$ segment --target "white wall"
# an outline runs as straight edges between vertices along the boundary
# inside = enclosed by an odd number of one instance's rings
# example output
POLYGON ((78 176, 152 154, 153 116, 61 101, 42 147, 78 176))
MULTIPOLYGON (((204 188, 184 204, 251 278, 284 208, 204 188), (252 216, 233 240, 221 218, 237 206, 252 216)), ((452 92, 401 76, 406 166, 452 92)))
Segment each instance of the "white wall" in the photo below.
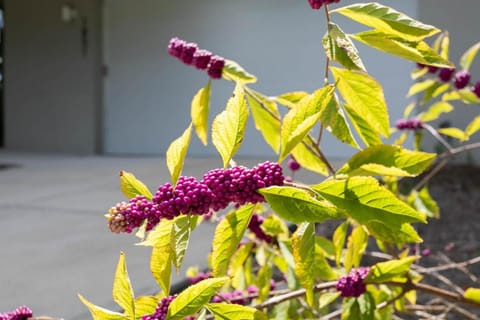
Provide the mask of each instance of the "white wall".
MULTIPOLYGON (((105 37, 105 49, 109 72, 105 87, 105 152, 110 153, 156 154, 165 152, 170 142, 181 134, 189 122, 190 102, 194 93, 207 82, 207 77, 203 73, 182 64, 167 54, 166 49, 169 39, 174 36, 178 36, 230 59, 235 60, 260 79, 253 88, 270 95, 301 89, 312 91, 321 86, 324 61, 321 39, 325 31, 325 22, 322 12, 310 10, 307 1, 269 0, 218 1, 212 0, 197 1, 137 0, 106 0, 105 37)), ((384 84, 386 98, 392 112, 392 122, 400 116, 406 103, 404 98, 410 83, 409 74, 412 64, 363 47, 359 46, 368 71, 384 84)), ((239 156, 267 156, 273 154, 250 122, 245 142, 239 151, 239 156)), ((211 118, 222 109, 232 90, 232 84, 214 80, 211 118)), ((326 135, 322 145, 326 154, 332 157, 344 157, 354 151, 350 148, 342 145, 326 135)), ((417 1, 380 1, 412 16, 417 17, 417 1)), ((204 148, 195 137, 189 155, 208 155, 215 154, 213 147, 204 148)), ((339 23, 346 32, 356 32, 365 28, 334 15, 333 20, 339 23)), ((354 1, 342 1, 343 6, 354 1)))

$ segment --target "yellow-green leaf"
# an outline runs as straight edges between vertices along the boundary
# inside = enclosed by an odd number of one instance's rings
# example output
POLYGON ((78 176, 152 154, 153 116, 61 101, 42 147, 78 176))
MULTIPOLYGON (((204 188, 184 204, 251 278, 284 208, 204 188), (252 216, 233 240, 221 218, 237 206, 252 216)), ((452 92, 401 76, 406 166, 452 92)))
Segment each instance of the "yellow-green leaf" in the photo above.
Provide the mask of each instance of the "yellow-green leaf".
POLYGON ((173 141, 168 148, 166 154, 166 163, 170 173, 173 185, 175 185, 180 175, 183 168, 183 164, 187 153, 190 142, 192 125, 190 124, 189 126, 180 137, 173 141))
POLYGON ((444 113, 448 113, 454 110, 454 108, 450 103, 443 101, 439 101, 430 106, 430 108, 426 111, 418 115, 418 118, 425 122, 433 121, 434 120, 438 119, 440 115, 444 113))
POLYGON ((329 173, 327 165, 321 159, 315 151, 313 146, 315 142, 307 136, 307 137, 292 150, 291 153, 295 158, 302 168, 318 173, 324 176, 328 176, 329 173))
POLYGON ((189 287, 180 293, 170 304, 168 310, 167 319, 172 320, 180 320, 197 312, 207 303, 208 303, 213 295, 228 282, 229 278, 227 277, 221 277, 219 278, 212 278, 203 280, 189 287))
POLYGON ((464 298, 466 299, 477 303, 480 304, 480 289, 478 288, 468 288, 464 293, 464 298))
POLYGON ((396 260, 392 260, 378 263, 372 266, 366 279, 367 282, 372 283, 380 283, 388 281, 408 281, 404 276, 409 270, 411 265, 418 257, 414 256, 409 256, 402 259, 396 260))
POLYGON ((348 221, 345 221, 336 228, 333 235, 332 240, 333 243, 335 248, 335 260, 337 265, 339 265, 343 250, 343 249, 345 242, 348 228, 349 224, 348 221))
POLYGON ((120 173, 120 186, 121 190, 124 194, 126 196, 130 199, 136 196, 141 195, 145 196, 146 198, 150 200, 152 199, 152 195, 148 188, 139 180, 131 173, 122 170, 120 173))
POLYGON ((332 74, 337 82, 337 86, 343 98, 349 106, 351 108, 370 124, 377 132, 385 137, 389 137, 389 117, 386 103, 381 85, 373 78, 364 72, 348 70, 330 67, 332 74))
POLYGON ((437 81, 433 79, 426 79, 426 80, 414 83, 410 88, 407 95, 409 97, 426 90, 430 87, 437 83, 437 81))
POLYGON ((294 271, 303 287, 306 289, 306 301, 310 306, 314 306, 316 302, 314 298, 314 294, 313 290, 314 282, 313 276, 315 267, 314 263, 315 257, 315 233, 314 224, 310 223, 302 223, 292 237, 292 243, 293 255, 295 263, 295 267, 294 271))
POLYGON ((465 132, 462 130, 458 128, 451 127, 449 128, 440 128, 439 127, 438 132, 444 135, 458 139, 461 141, 465 141, 469 139, 469 135, 465 132))
POLYGON ((363 117, 363 115, 359 114, 356 109, 345 103, 344 108, 351 122, 357 133, 364 143, 368 146, 377 145, 382 143, 378 132, 368 120, 363 117))
POLYGON ((93 320, 123 320, 130 319, 129 317, 123 314, 112 311, 95 305, 90 302, 83 297, 82 295, 78 294, 78 297, 81 301, 89 310, 91 314, 93 320))
POLYGON ((265 198, 268 203, 277 214, 285 219, 294 223, 309 222, 320 222, 332 219, 337 219, 343 217, 343 214, 328 202, 315 199, 312 195, 303 190, 297 188, 285 186, 273 186, 258 190, 265 198))
POLYGON ((469 104, 476 104, 480 103, 480 98, 468 88, 465 89, 450 91, 443 94, 442 99, 444 101, 456 100, 460 100, 464 103, 469 104))
POLYGON ((440 214, 440 209, 438 205, 432 197, 431 197, 427 187, 423 187, 420 191, 412 191, 408 199, 408 200, 416 210, 428 216, 428 217, 439 218, 440 214))
POLYGON ((215 118, 212 125, 212 142, 222 157, 224 167, 226 167, 231 159, 237 151, 243 140, 246 125, 248 118, 248 110, 246 106, 243 88, 238 83, 234 91, 233 95, 227 103, 226 109, 218 115, 215 118))
POLYGON ((174 219, 174 223, 171 232, 171 242, 173 257, 173 263, 178 272, 183 261, 188 245, 190 239, 190 235, 195 226, 199 216, 182 215, 174 219))
POLYGON ((347 272, 353 267, 358 268, 360 265, 361 259, 367 247, 368 235, 364 230, 362 226, 358 226, 353 229, 351 234, 348 238, 347 247, 346 253, 344 259, 344 265, 347 272))
POLYGON ((288 156, 295 146, 303 140, 304 138, 320 119, 322 111, 332 97, 334 89, 334 86, 326 86, 326 87, 319 89, 312 94, 305 97, 292 108, 289 111, 284 118, 281 127, 281 153, 279 159, 279 163, 288 156))
POLYGON ((441 67, 453 67, 453 65, 429 47, 427 43, 423 41, 410 41, 402 37, 397 36, 380 32, 376 30, 363 32, 351 36, 356 40, 361 42, 371 47, 386 53, 411 61, 434 66, 441 67))
POLYGON ((222 72, 222 76, 224 79, 234 81, 238 83, 255 83, 258 79, 253 75, 249 73, 241 66, 236 62, 231 60, 225 60, 225 64, 222 72))
POLYGON ((296 103, 297 103, 301 100, 306 96, 308 95, 308 93, 304 91, 294 91, 292 92, 288 92, 277 96, 272 98, 276 101, 276 102, 289 108, 290 108, 294 107, 296 103))
POLYGON ((323 39, 323 45, 326 53, 330 60, 338 62, 346 68, 352 70, 361 70, 366 71, 365 67, 361 59, 358 51, 354 44, 351 40, 349 36, 345 34, 341 28, 336 24, 331 21, 328 25, 328 33, 323 39))
POLYGON ((204 145, 208 145, 208 119, 210 103, 211 83, 210 78, 207 85, 199 90, 195 95, 192 100, 191 105, 191 120, 195 129, 196 134, 200 140, 204 145))
POLYGON ((156 308, 158 305, 158 297, 154 296, 140 296, 135 299, 135 309, 137 316, 137 318, 142 315, 154 314, 156 308))
POLYGON ((463 70, 469 70, 472 63, 477 54, 480 49, 480 42, 477 42, 477 43, 471 46, 462 56, 460 60, 460 65, 463 70))
POLYGON ((420 40, 438 33, 440 30, 433 26, 417 21, 406 15, 391 8, 375 2, 370 3, 360 3, 332 10, 332 14, 334 12, 339 13, 355 21, 388 34, 394 34, 400 37, 411 40, 420 40))
POLYGON ((260 131, 265 140, 276 153, 278 153, 280 146, 280 128, 281 124, 280 119, 280 115, 276 103, 257 93, 250 94, 247 94, 247 98, 254 121, 256 129, 260 131))
POLYGON ((237 248, 244 234, 254 210, 255 206, 253 205, 246 205, 235 211, 229 212, 220 222, 217 226, 215 232, 212 244, 213 245, 211 257, 212 270, 214 276, 221 276, 226 274, 231 257, 237 248))
POLYGON ((340 296, 341 292, 326 292, 321 295, 319 299, 319 308, 321 309, 331 304, 332 303, 340 296))
POLYGON ((114 278, 112 294, 113 296, 113 300, 124 310, 126 314, 130 319, 135 320, 135 300, 133 291, 128 274, 125 259, 125 254, 122 252, 119 259, 116 270, 114 278))
POLYGON ((252 307, 235 304, 217 303, 209 303, 204 306, 214 315, 216 320, 218 319, 231 320, 229 319, 254 320, 266 320, 268 319, 267 315, 259 310, 252 307))
POLYGON ((435 158, 435 154, 408 150, 399 146, 391 145, 376 145, 365 149, 352 156, 344 166, 336 172, 340 174, 347 174, 351 176, 360 175, 380 175, 403 176, 415 176, 421 173, 427 169, 435 158))
POLYGON ((465 130, 465 133, 470 137, 474 134, 479 130, 480 130, 480 116, 476 116, 467 126, 465 130))

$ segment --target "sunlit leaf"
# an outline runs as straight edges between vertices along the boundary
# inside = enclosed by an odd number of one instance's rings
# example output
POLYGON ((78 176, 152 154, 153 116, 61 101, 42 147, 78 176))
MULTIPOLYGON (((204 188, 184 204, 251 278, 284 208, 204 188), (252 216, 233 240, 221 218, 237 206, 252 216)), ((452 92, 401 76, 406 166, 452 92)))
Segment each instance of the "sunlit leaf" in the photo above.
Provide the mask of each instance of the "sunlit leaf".
POLYGON ((318 200, 308 193, 307 192, 297 188, 285 186, 271 186, 273 187, 263 188, 258 191, 264 196, 266 200, 275 212, 286 220, 296 223, 307 222, 320 222, 331 219, 337 219, 343 217, 343 214, 339 212, 336 208, 327 202, 318 200))
POLYGON ((345 221, 336 228, 333 234, 332 241, 335 247, 335 260, 337 265, 339 265, 345 242, 348 228, 349 224, 348 221, 345 221))
POLYGON ((426 111, 418 115, 419 119, 425 122, 427 122, 435 120, 439 118, 441 114, 446 113, 448 113, 454 110, 454 108, 450 103, 443 101, 439 101, 430 106, 430 108, 426 111))
POLYGON ((130 319, 135 319, 135 307, 134 300, 135 300, 133 291, 128 274, 125 260, 125 256, 123 252, 120 255, 115 274, 114 279, 112 292, 113 294, 113 300, 123 309, 130 319))
POLYGON ((222 157, 224 167, 228 166, 227 165, 238 149, 243 141, 248 115, 248 110, 246 106, 243 88, 237 84, 234 91, 233 96, 229 99, 225 110, 215 117, 212 126, 212 142, 222 157))
POLYGON ((182 215, 174 219, 171 237, 171 242, 173 257, 173 263, 178 272, 183 261, 188 245, 190 239, 190 235, 196 224, 197 216, 182 215))
POLYGON ((372 266, 366 279, 366 282, 371 283, 380 283, 388 281, 399 281, 404 282, 408 280, 403 276, 409 271, 411 264, 419 257, 413 256, 409 256, 402 259, 396 260, 392 260, 378 263, 372 266))
POLYGON ((329 174, 328 168, 324 161, 320 158, 314 147, 315 142, 307 136, 307 137, 292 150, 291 153, 295 158, 296 160, 301 166, 303 168, 320 174, 326 176, 329 174))
POLYGON ((211 257, 211 262, 214 276, 220 276, 226 274, 231 257, 237 248, 244 234, 254 210, 255 206, 253 205, 247 205, 235 211, 232 211, 225 216, 216 227, 212 245, 213 245, 211 257))
POLYGON ((458 139, 461 141, 465 141, 469 139, 469 135, 467 133, 460 129, 458 128, 450 127, 448 128, 440 128, 439 127, 438 132, 444 135, 458 139))
POLYGON ((344 259, 344 265, 347 272, 353 267, 358 268, 360 265, 361 259, 366 249, 367 245, 368 238, 368 234, 364 231, 362 226, 356 226, 352 231, 351 235, 348 237, 347 248, 344 259))
POLYGON ((209 302, 212 296, 229 281, 227 277, 221 277, 219 278, 212 278, 203 280, 189 287, 180 293, 169 305, 168 310, 167 319, 172 320, 180 320, 195 313, 202 308, 205 304, 209 302))
POLYGON ((82 296, 83 295, 78 294, 78 296, 81 301, 89 310, 91 314, 93 320, 126 320, 131 318, 123 314, 112 311, 95 305, 91 303, 82 296))
POLYGON ((433 66, 449 68, 454 67, 451 63, 438 54, 423 41, 410 41, 400 36, 383 33, 376 30, 358 33, 352 36, 356 40, 361 42, 371 47, 386 53, 411 61, 433 66))
POLYGON ((416 104, 417 103, 413 102, 406 106, 403 114, 404 119, 405 118, 408 118, 413 110, 415 109, 416 105, 416 104))
POLYGON ((412 203, 413 207, 418 211, 425 214, 429 217, 439 218, 440 213, 440 209, 438 205, 435 200, 431 197, 427 187, 425 186, 419 191, 412 191, 409 197, 409 203, 412 203))
POLYGON ((199 90, 195 95, 192 100, 191 105, 191 120, 194 127, 197 135, 201 142, 206 146, 208 142, 208 119, 210 104, 211 82, 209 78, 207 85, 199 90))
POLYGON ((231 60, 226 59, 225 61, 225 65, 222 71, 222 77, 227 80, 230 80, 241 83, 255 83, 258 79, 253 75, 249 73, 242 67, 236 62, 231 60))
POLYGON ((148 188, 139 180, 131 173, 122 170, 120 173, 120 186, 121 190, 124 194, 126 196, 130 199, 136 196, 141 195, 145 196, 146 198, 150 200, 152 199, 152 195, 148 188))
POLYGON ((464 298, 466 299, 474 302, 480 304, 480 288, 469 288, 465 290, 464 294, 464 298))
POLYGON ((180 175, 183 168, 183 164, 187 153, 190 142, 191 133, 192 125, 190 124, 189 126, 180 137, 173 141, 168 148, 166 154, 166 163, 170 173, 172 182, 175 185, 180 175))
POLYGON ((406 15, 391 8, 378 3, 373 2, 371 3, 360 3, 336 9, 331 11, 332 13, 337 12, 355 21, 388 34, 394 34, 400 37, 411 40, 420 40, 438 33, 440 30, 433 26, 425 24, 415 20, 406 15))
POLYGON ((382 142, 377 131, 370 122, 361 115, 362 114, 357 113, 356 109, 345 103, 344 108, 351 122, 357 133, 365 144, 369 146, 381 144, 382 142))
POLYGON ((330 60, 338 62, 346 68, 352 70, 361 70, 366 71, 365 67, 361 59, 358 51, 354 44, 351 40, 349 36, 345 34, 337 24, 330 22, 328 25, 328 33, 323 39, 323 45, 326 53, 330 60))
POLYGON ((366 292, 360 296, 357 300, 360 308, 361 319, 364 320, 374 320, 375 318, 374 314, 376 309, 375 301, 369 292, 366 292))
POLYGON ((344 166, 336 172, 340 174, 347 174, 351 176, 358 175, 377 175, 406 176, 415 176, 421 173, 427 169, 435 158, 435 154, 408 150, 398 146, 390 145, 376 145, 365 149, 352 156, 344 166))
POLYGON ((140 296, 135 299, 135 309, 137 317, 137 318, 142 315, 154 314, 156 308, 158 305, 158 297, 154 296, 140 296))
POLYGON ((477 42, 477 43, 471 46, 462 56, 460 60, 460 65, 462 69, 468 71, 479 50, 480 50, 480 42, 477 42))
POLYGON ((469 104, 476 104, 480 103, 480 98, 468 88, 467 89, 457 90, 447 92, 441 96, 443 101, 460 100, 464 103, 469 104))
POLYGON ((215 316, 215 319, 221 319, 228 320, 232 319, 251 320, 267 320, 268 318, 266 314, 255 308, 236 304, 216 303, 209 303, 204 306, 215 316))
POLYGON ((268 298, 270 292, 271 282, 273 271, 272 266, 267 263, 260 267, 260 268, 257 273, 257 279, 256 283, 258 287, 259 291, 258 292, 258 297, 259 301, 263 302, 264 301, 268 298))
POLYGON ((273 97, 274 100, 280 104, 290 108, 294 107, 296 103, 297 103, 301 100, 306 96, 308 95, 308 92, 302 91, 292 91, 294 92, 289 92, 273 97))
POLYGON ((339 292, 326 292, 321 295, 319 299, 319 307, 320 309, 325 307, 333 303, 339 297, 341 293, 339 292))
POLYGON ((295 273, 303 287, 306 289, 306 301, 311 306, 315 305, 313 289, 314 283, 313 274, 315 266, 314 267, 315 253, 315 231, 313 223, 302 223, 292 237, 292 241, 293 255, 295 263, 295 273))
POLYGON ((478 131, 480 130, 480 116, 476 116, 467 126, 465 130, 465 133, 470 137, 478 131))
POLYGON ((426 79, 426 80, 418 82, 417 82, 411 86, 407 95, 408 96, 412 96, 418 93, 422 92, 426 90, 430 87, 437 83, 437 81, 433 79, 426 79))

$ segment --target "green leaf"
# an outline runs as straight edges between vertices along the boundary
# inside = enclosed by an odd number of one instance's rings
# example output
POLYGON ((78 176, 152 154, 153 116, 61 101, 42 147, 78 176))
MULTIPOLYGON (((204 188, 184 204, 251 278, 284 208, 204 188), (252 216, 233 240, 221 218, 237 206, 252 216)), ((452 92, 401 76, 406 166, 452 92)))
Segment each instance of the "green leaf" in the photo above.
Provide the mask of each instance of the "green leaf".
POLYGON ((344 259, 344 265, 347 272, 353 267, 358 268, 360 265, 361 259, 366 249, 368 240, 368 234, 364 231, 362 226, 358 226, 353 229, 351 234, 348 238, 347 249, 344 259))
POLYGON ((180 320, 195 313, 208 303, 213 295, 230 280, 226 277, 221 277, 219 278, 211 278, 203 280, 189 287, 180 293, 170 304, 168 310, 167 319, 172 320, 180 320))
POLYGON ((474 302, 480 304, 480 289, 478 288, 468 288, 464 293, 464 298, 466 299, 474 302))
POLYGON ((351 108, 370 124, 373 129, 385 137, 389 137, 389 119, 387 107, 381 85, 373 78, 367 74, 359 71, 353 71, 331 67, 329 67, 337 83, 337 86, 343 98, 351 108))
POLYGON ((411 40, 420 40, 438 33, 440 30, 433 26, 424 24, 411 18, 408 16, 391 8, 378 3, 372 2, 374 3, 363 3, 355 4, 330 11, 333 12, 339 13, 357 22, 373 28, 388 34, 394 34, 400 37, 411 40))
POLYGON ((316 152, 314 146, 315 142, 307 136, 307 137, 292 150, 291 153, 295 158, 302 168, 318 173, 325 176, 328 176, 329 172, 326 164, 321 159, 316 152))
POLYGON ((337 265, 339 265, 344 246, 348 228, 349 224, 348 221, 345 221, 336 228, 333 235, 332 240, 333 243, 335 247, 335 260, 337 265))
POLYGON ((316 244, 324 256, 328 258, 329 259, 334 260, 335 258, 335 246, 333 242, 326 238, 321 236, 316 236, 315 240, 316 244))
POLYGON ((289 111, 284 118, 281 127, 281 153, 279 158, 279 162, 283 161, 290 153, 294 149, 297 144, 301 142, 304 138, 320 119, 321 111, 333 96, 334 86, 326 86, 326 87, 319 89, 312 94, 305 97, 292 108, 289 111))
POLYGON ((366 224, 371 220, 385 221, 388 224, 396 225, 401 223, 420 222, 426 223, 426 217, 418 212, 402 201, 386 188, 380 185, 377 180, 371 177, 358 177, 349 178, 344 180, 331 179, 321 183, 312 187, 315 191, 319 192, 322 196, 339 208, 344 209, 346 213, 361 224, 366 224))
POLYGON ((437 83, 437 81, 433 79, 426 79, 426 80, 414 83, 410 88, 408 93, 407 96, 409 97, 426 90, 437 83))
POLYGON ((328 292, 321 294, 321 295, 319 299, 319 308, 321 309, 326 307, 334 302, 340 296, 341 292, 328 292))
POLYGON ((273 272, 272 267, 269 263, 266 263, 258 270, 256 283, 258 287, 259 291, 258 292, 258 298, 260 302, 264 301, 268 298, 270 291, 272 275, 273 272))
POLYGON ((376 307, 375 302, 372 296, 369 292, 366 292, 357 298, 358 303, 360 308, 361 319, 364 320, 374 320, 375 318, 375 313, 376 307))
POLYGON ((342 305, 342 310, 341 319, 344 320, 357 320, 362 319, 362 317, 360 307, 357 299, 351 298, 347 298, 349 299, 344 299, 342 305))
POLYGON ((180 137, 173 141, 168 148, 166 154, 166 163, 169 170, 171 176, 172 184, 175 185, 180 175, 183 168, 183 164, 185 159, 190 142, 191 133, 192 125, 190 124, 189 126, 180 137))
POLYGON ((339 103, 336 94, 325 106, 321 113, 321 121, 326 130, 334 136, 340 141, 358 149, 359 145, 353 136, 349 126, 345 118, 344 111, 339 107, 339 103))
POLYGON ((212 142, 222 157, 224 166, 225 168, 238 149, 243 140, 246 125, 248 118, 248 110, 246 106, 243 88, 238 83, 231 98, 230 98, 224 111, 217 115, 212 124, 212 142))
POLYGON ((267 320, 268 318, 266 314, 257 309, 250 307, 236 304, 218 303, 211 303, 204 305, 211 313, 215 315, 215 319, 221 319, 228 320, 232 319, 245 320, 267 320))
POLYGON ((411 225, 407 223, 398 223, 386 222, 379 220, 371 220, 365 224, 370 234, 376 238, 383 241, 393 243, 400 245, 407 243, 421 243, 422 239, 411 225))
POLYGON ((206 146, 208 143, 208 119, 210 104, 211 85, 211 81, 209 78, 207 85, 199 90, 195 95, 192 100, 191 105, 191 120, 195 129, 196 134, 202 143, 206 146))
POLYGON ((256 129, 260 131, 264 138, 264 139, 277 154, 280 147, 280 126, 281 128, 280 115, 276 103, 257 93, 247 94, 247 98, 254 121, 256 129))
POLYGON ((126 196, 130 199, 136 196, 141 195, 145 196, 146 198, 150 200, 152 199, 152 195, 148 188, 139 180, 131 173, 122 170, 120 173, 120 186, 121 190, 124 194, 126 196))
POLYGON ((289 232, 286 224, 285 221, 276 215, 272 214, 271 214, 266 217, 261 225, 261 229, 267 234, 278 237, 288 237, 289 232))
POLYGON ((440 54, 444 59, 448 60, 449 58, 449 50, 450 40, 448 31, 445 31, 438 36, 434 43, 433 48, 436 52, 440 53, 440 54))
POLYGON ((255 83, 258 79, 253 75, 249 73, 242 67, 236 62, 231 60, 226 59, 224 67, 222 73, 222 77, 227 80, 231 80, 236 82, 239 83, 255 83))
POLYGON ((480 130, 480 116, 476 116, 467 126, 465 130, 465 133, 470 137, 478 131, 480 130))
POLYGON ((293 108, 296 104, 306 96, 310 94, 304 91, 294 91, 292 92, 288 92, 275 97, 273 98, 276 102, 289 108, 293 108))
POLYGON ((124 320, 129 319, 129 317, 123 314, 118 313, 95 305, 91 303, 82 296, 83 295, 78 294, 78 297, 81 301, 89 310, 91 314, 93 320, 124 320))
POLYGON ((425 64, 440 67, 454 67, 451 63, 438 54, 423 41, 410 41, 402 37, 381 32, 376 30, 372 31, 368 31, 359 33, 351 36, 356 40, 361 42, 371 47, 386 53, 411 61, 425 64))
POLYGON ((420 191, 414 191, 410 194, 409 199, 409 203, 412 203, 413 207, 418 211, 424 214, 429 217, 438 218, 440 217, 440 209, 435 200, 431 197, 427 187, 423 187, 420 191))
POLYGON ((297 188, 285 186, 273 186, 258 190, 265 198, 274 211, 280 216, 289 221, 294 223, 309 222, 320 222, 332 219, 337 219, 344 216, 333 206, 325 201, 321 201, 316 199, 311 195, 305 191, 297 188))
POLYGON ((462 130, 458 128, 451 127, 449 128, 440 128, 439 127, 438 132, 444 135, 458 139, 461 141, 465 141, 469 139, 469 137, 467 133, 462 130))
POLYGON ((225 216, 216 227, 212 245, 213 245, 211 257, 211 262, 214 276, 220 276, 226 274, 230 260, 237 248, 244 234, 254 210, 255 206, 253 205, 247 205, 235 211, 232 211, 225 216))
POLYGON ((417 103, 413 102, 411 103, 405 107, 405 109, 403 115, 404 118, 408 118, 413 110, 415 109, 416 105, 416 104, 417 103))
POLYGON ((294 271, 303 287, 306 289, 306 300, 309 305, 313 307, 315 305, 313 288, 314 284, 314 280, 313 276, 315 265, 314 263, 315 259, 315 233, 314 224, 310 223, 302 223, 292 237, 292 243, 293 255, 295 263, 295 267, 294 271))
POLYGON ((460 65, 462 69, 468 71, 479 50, 480 50, 480 42, 477 42, 477 43, 471 46, 462 56, 460 60, 460 65))
POLYGON ((336 172, 340 174, 347 174, 351 176, 360 175, 379 175, 402 176, 416 176, 425 171, 431 164, 435 158, 435 154, 416 151, 406 150, 399 146, 391 145, 376 145, 365 149, 352 156, 344 166, 336 172))
POLYGON ((323 39, 323 44, 326 54, 330 60, 338 62, 346 68, 352 70, 361 70, 366 71, 365 67, 359 55, 359 53, 353 42, 351 40, 349 36, 345 34, 337 24, 330 22, 328 25, 328 33, 323 39))
POLYGON ((377 132, 367 120, 352 107, 346 104, 345 103, 344 108, 351 122, 357 133, 367 146, 376 145, 383 143, 382 142, 377 132))
POLYGON ((327 261, 323 252, 323 251, 318 244, 315 245, 314 266, 314 278, 323 280, 328 281, 337 280, 341 275, 331 267, 327 261))
POLYGON ((418 118, 425 122, 427 122, 435 120, 439 118, 441 114, 446 113, 448 113, 454 110, 454 108, 450 103, 443 101, 439 101, 430 106, 430 108, 426 111, 418 115, 418 118))
POLYGON ((442 101, 460 100, 464 103, 469 104, 476 104, 480 103, 480 98, 477 97, 475 93, 474 93, 468 88, 465 89, 450 91, 442 95, 442 101))
POLYGON ((386 261, 387 262, 380 262, 376 264, 371 267, 368 275, 365 281, 369 283, 381 283, 389 281, 398 281, 403 282, 407 281, 405 274, 409 271, 411 264, 419 257, 413 256, 409 256, 402 259, 386 261))
POLYGON ((174 223, 171 232, 171 242, 173 257, 173 263, 178 272, 183 261, 188 245, 190 237, 191 232, 194 228, 197 222, 198 216, 183 215, 178 217, 174 219, 174 223))
POLYGON ((112 294, 113 294, 113 299, 125 312, 127 316, 131 319, 135 320, 135 306, 134 302, 135 300, 133 291, 128 274, 125 259, 125 254, 122 252, 120 255, 115 274, 114 279, 112 294))
POLYGON ((143 315, 154 314, 155 310, 158 305, 158 297, 154 296, 140 296, 135 299, 135 309, 137 317, 137 318, 143 315))

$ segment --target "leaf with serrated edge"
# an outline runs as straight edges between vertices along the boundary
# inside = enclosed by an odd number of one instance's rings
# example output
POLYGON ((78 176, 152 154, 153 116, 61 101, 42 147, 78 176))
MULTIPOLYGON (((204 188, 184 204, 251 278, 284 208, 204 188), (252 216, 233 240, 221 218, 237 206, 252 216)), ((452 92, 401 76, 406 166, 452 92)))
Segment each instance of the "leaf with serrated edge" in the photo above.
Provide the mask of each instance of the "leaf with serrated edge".
POLYGON ((480 42, 477 42, 477 43, 471 46, 462 56, 460 60, 460 65, 462 69, 468 71, 479 50, 480 50, 480 42))
POLYGON ((255 83, 258 79, 253 75, 249 73, 235 61, 229 60, 228 61, 226 58, 224 67, 222 71, 222 77, 227 80, 231 80, 236 82, 239 83, 255 83))
POLYGON ((321 222, 326 220, 343 218, 343 214, 330 204, 324 201, 317 200, 306 192, 297 188, 285 186, 272 186, 267 188, 263 188, 258 190, 265 198, 268 203, 277 214, 285 219, 294 223, 309 222, 321 222))
POLYGON ((346 68, 351 70, 353 69, 366 71, 365 67, 361 59, 358 51, 354 44, 351 40, 349 36, 344 33, 343 31, 337 24, 330 22, 328 25, 328 33, 323 39, 323 43, 325 51, 330 60, 338 62, 346 68))
MULTIPOLYGON (((366 282, 373 283, 381 283, 386 281, 390 281, 396 278, 401 277, 409 271, 411 264, 419 258, 415 256, 409 256, 402 259, 396 260, 392 260, 378 263, 372 266, 366 278, 366 282)), ((405 277, 404 281, 408 280, 405 277)))
POLYGON ((215 319, 222 319, 227 320, 231 319, 252 320, 266 320, 268 319, 267 315, 259 310, 252 307, 235 304, 217 303, 211 303, 204 305, 211 313, 215 315, 215 319))
POLYGON ((112 294, 113 294, 113 300, 118 303, 118 305, 122 307, 130 319, 135 319, 135 312, 134 295, 133 291, 128 274, 125 259, 125 254, 122 252, 120 255, 115 274, 114 279, 112 294))
POLYGON ((286 158, 297 144, 301 142, 308 133, 315 125, 319 120, 321 115, 321 111, 333 96, 334 87, 329 85, 316 91, 312 94, 305 97, 299 102, 285 115, 281 128, 281 153, 279 158, 279 162, 286 158))
POLYGON ((315 305, 313 288, 314 282, 313 275, 315 266, 314 262, 315 258, 315 231, 313 223, 302 223, 292 237, 292 243, 293 255, 295 263, 295 267, 294 271, 303 287, 306 289, 306 297, 307 303, 311 306, 315 305))
POLYGON ((357 22, 389 34, 394 34, 400 37, 411 40, 420 40, 438 33, 440 30, 435 27, 415 20, 406 15, 391 8, 378 3, 373 2, 371 3, 360 3, 332 10, 331 13, 339 13, 357 22))
POLYGON ((353 108, 364 119, 369 122, 372 128, 385 137, 389 137, 389 117, 386 103, 381 85, 373 78, 364 72, 348 70, 330 67, 332 74, 337 82, 337 86, 343 98, 351 108, 353 108))
POLYGON ((130 199, 136 196, 141 195, 145 196, 146 198, 150 200, 152 199, 152 195, 148 188, 139 180, 131 173, 122 170, 120 173, 120 188, 124 195, 130 199))
POLYGON ((212 142, 222 157, 224 166, 225 168, 242 143, 248 118, 248 108, 247 110, 243 89, 241 85, 237 84, 232 97, 228 100, 226 109, 218 115, 215 118, 212 125, 212 142))
POLYGON ((129 317, 123 314, 118 313, 95 305, 91 303, 82 296, 83 295, 78 294, 78 297, 81 301, 89 310, 91 314, 93 320, 124 320, 129 319, 129 317))
POLYGON ((449 68, 454 67, 452 63, 445 59, 428 46, 427 42, 419 41, 409 41, 401 37, 387 34, 375 30, 373 31, 368 31, 359 33, 351 36, 356 40, 361 42, 371 47, 386 53, 411 61, 425 64, 435 66, 442 68, 449 68))
POLYGON ((226 274, 231 257, 237 248, 244 234, 254 210, 255 206, 253 205, 246 205, 235 211, 232 211, 225 216, 216 227, 212 245, 213 245, 211 257, 212 270, 214 276, 221 276, 226 274))
POLYGON ((368 146, 381 144, 382 142, 376 129, 369 123, 367 119, 363 118, 363 116, 357 112, 357 110, 353 108, 349 105, 345 103, 344 109, 351 122, 357 133, 365 144, 368 146))
POLYGON ((175 185, 180 175, 183 168, 183 164, 187 153, 190 142, 191 133, 192 125, 190 124, 189 126, 180 137, 173 141, 168 148, 166 154, 166 163, 170 173, 173 185, 175 185))
POLYGON ((426 122, 432 121, 438 119, 440 115, 444 113, 448 113, 454 110, 454 108, 450 103, 443 101, 439 101, 430 106, 428 110, 418 115, 418 118, 423 121, 426 122))
POLYGON ((247 98, 255 125, 256 129, 260 131, 265 140, 276 153, 278 153, 280 146, 280 128, 281 124, 280 119, 280 114, 277 106, 275 102, 268 100, 269 99, 258 94, 254 93, 254 96, 250 94, 247 94, 247 98))
POLYGON ((375 178, 371 177, 355 176, 344 180, 332 179, 311 187, 322 196, 340 209, 344 209, 346 214, 362 224, 366 224, 371 220, 385 221, 387 224, 398 225, 402 223, 419 222, 427 223, 424 215, 418 212, 408 205, 399 199, 390 191, 379 183, 375 178))
POLYGON ((211 83, 210 78, 207 85, 199 90, 195 95, 192 100, 191 105, 191 120, 195 129, 197 135, 201 142, 206 146, 208 143, 208 119, 210 103, 211 83))
POLYGON ((171 242, 173 257, 173 263, 178 272, 181 266, 189 243, 190 237, 191 232, 195 226, 198 216, 183 215, 176 218, 174 220, 171 237, 171 242))
POLYGON ((180 320, 195 313, 203 307, 207 303, 208 303, 213 295, 228 282, 229 278, 227 277, 222 277, 220 278, 211 278, 203 280, 195 284, 190 286, 180 293, 170 304, 168 308, 167 319, 172 320, 180 320))
POLYGON ((436 155, 435 154, 408 150, 399 146, 391 145, 376 145, 365 149, 352 156, 344 166, 336 172, 340 174, 347 174, 351 176, 358 175, 372 175, 376 174, 380 175, 403 176, 415 176, 425 171, 430 166, 436 155))

